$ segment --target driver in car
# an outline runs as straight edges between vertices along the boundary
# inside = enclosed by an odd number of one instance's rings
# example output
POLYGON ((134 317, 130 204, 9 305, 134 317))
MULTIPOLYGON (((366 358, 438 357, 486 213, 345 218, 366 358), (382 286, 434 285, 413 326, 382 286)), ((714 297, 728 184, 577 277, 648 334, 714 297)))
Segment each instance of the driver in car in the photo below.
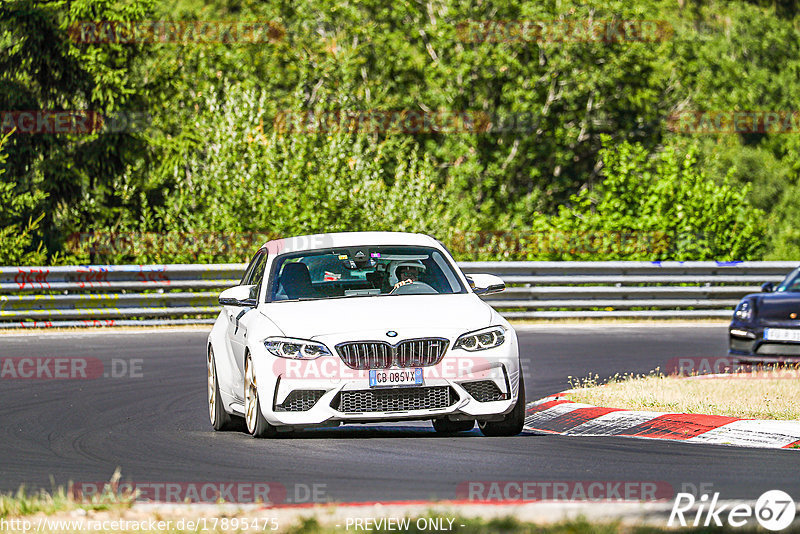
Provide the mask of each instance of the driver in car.
POLYGON ((396 266, 396 274, 398 282, 394 284, 394 290, 404 285, 416 282, 418 282, 422 273, 425 269, 424 265, 420 263, 410 262, 403 262, 396 266))

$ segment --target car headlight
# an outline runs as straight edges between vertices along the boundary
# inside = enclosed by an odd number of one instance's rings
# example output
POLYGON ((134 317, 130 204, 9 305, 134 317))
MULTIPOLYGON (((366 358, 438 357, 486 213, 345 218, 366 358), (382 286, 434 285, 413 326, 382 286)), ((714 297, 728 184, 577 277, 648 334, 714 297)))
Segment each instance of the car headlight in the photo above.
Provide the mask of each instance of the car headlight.
POLYGON ((751 302, 746 300, 741 302, 737 308, 734 314, 736 318, 745 321, 750 321, 753 316, 753 308, 751 302))
POLYGON ((313 341, 300 339, 272 337, 263 341, 268 352, 275 356, 292 359, 314 359, 324 355, 331 355, 330 351, 324 344, 313 341))
POLYGON ((505 329, 500 326, 495 326, 461 335, 456 341, 453 348, 466 350, 470 352, 484 350, 497 347, 503 344, 505 340, 505 329))

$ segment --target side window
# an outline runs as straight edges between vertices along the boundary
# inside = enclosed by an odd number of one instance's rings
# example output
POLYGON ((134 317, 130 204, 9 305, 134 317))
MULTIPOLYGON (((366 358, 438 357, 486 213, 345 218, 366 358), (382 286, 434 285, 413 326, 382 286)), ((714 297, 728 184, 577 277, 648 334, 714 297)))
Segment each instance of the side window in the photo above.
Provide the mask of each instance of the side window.
POLYGON ((265 251, 262 249, 257 252, 254 256, 249 265, 241 281, 240 285, 250 285, 256 283, 252 281, 255 273, 260 267, 263 277, 263 268, 264 260, 266 256, 265 251))
POLYGON ((252 287, 250 291, 250 298, 256 300, 258 296, 264 276, 267 262, 266 260, 268 256, 265 252, 261 256, 254 267, 249 283, 252 287))

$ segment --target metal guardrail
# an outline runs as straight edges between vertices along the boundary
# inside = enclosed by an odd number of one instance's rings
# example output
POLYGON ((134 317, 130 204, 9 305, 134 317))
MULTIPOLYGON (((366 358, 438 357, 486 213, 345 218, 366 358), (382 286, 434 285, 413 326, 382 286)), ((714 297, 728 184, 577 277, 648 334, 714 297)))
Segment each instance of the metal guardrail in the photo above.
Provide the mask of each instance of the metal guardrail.
MULTIPOLYGON (((509 318, 589 318, 594 317, 727 318, 743 294, 759 291, 763 281, 777 282, 797 266, 796 262, 527 262, 466 262, 458 264, 465 273, 493 273, 503 278, 507 285, 506 291, 485 297, 488 302, 509 318)), ((170 265, 125 265, 38 267, 0 267, 0 328, 149 325, 154 324, 210 324, 220 308, 217 299, 220 290, 238 283, 247 264, 216 264, 210 265, 174 264, 170 265)))

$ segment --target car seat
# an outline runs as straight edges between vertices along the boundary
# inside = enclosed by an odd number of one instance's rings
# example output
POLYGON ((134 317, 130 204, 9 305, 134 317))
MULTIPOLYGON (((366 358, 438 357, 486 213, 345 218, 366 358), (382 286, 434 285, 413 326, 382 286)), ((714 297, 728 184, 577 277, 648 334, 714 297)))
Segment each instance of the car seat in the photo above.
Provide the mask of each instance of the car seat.
POLYGON ((317 296, 312 284, 308 266, 302 263, 287 263, 283 268, 280 279, 280 283, 288 299, 309 298, 314 298, 317 296))

